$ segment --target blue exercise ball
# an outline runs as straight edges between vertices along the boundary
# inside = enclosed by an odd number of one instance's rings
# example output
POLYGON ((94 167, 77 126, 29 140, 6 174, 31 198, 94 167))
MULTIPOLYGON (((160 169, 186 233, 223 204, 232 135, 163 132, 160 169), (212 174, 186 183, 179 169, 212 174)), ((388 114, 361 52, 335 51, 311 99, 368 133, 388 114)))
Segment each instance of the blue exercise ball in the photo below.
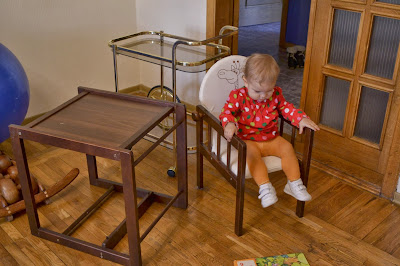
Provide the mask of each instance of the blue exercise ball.
POLYGON ((21 124, 25 117, 29 106, 29 83, 25 72, 21 64, 13 53, 2 44, 0 42, 0 143, 9 138, 9 131, 8 126, 11 124, 21 124))

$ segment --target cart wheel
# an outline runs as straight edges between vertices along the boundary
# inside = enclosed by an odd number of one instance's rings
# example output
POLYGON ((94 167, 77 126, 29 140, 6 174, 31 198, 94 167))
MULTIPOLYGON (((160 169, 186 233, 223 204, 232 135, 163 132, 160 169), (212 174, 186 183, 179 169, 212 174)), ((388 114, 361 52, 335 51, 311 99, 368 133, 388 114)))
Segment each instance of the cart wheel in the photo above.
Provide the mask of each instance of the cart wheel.
POLYGON ((176 168, 173 166, 174 167, 170 167, 167 171, 168 176, 171 177, 175 177, 175 172, 176 168))
MULTIPOLYGON (((149 98, 160 100, 173 101, 173 91, 169 88, 164 86, 162 91, 161 92, 161 87, 162 86, 159 85, 152 87, 147 96, 149 98)), ((169 130, 172 126, 173 124, 172 117, 170 116, 159 123, 159 127, 165 130, 169 130)), ((181 102, 177 95, 175 100, 179 103, 181 102)))
MULTIPOLYGON (((159 85, 157 85, 150 89, 150 90, 147 96, 149 98, 156 99, 160 100, 173 101, 173 91, 169 88, 165 86, 163 88, 163 94, 161 94, 161 86, 159 85)), ((176 96, 176 100, 179 104, 181 102, 178 96, 176 96)))

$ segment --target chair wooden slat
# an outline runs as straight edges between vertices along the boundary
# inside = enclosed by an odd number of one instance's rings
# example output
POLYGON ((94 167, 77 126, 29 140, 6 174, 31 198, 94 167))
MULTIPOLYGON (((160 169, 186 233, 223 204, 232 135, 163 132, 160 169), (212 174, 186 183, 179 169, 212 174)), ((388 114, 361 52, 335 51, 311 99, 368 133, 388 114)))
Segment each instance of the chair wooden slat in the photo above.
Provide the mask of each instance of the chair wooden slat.
MULTIPOLYGON (((199 189, 203 188, 203 157, 200 152, 198 148, 204 145, 203 132, 204 123, 203 121, 203 117, 199 115, 196 119, 196 143, 197 147, 196 154, 197 162, 196 166, 197 176, 197 186, 199 189)), ((208 143, 210 143, 210 140, 208 140, 208 143)), ((199 113, 198 110, 197 113, 199 113)))
POLYGON ((228 169, 232 168, 230 167, 231 163, 230 160, 231 162, 231 143, 229 142, 227 142, 227 162, 226 162, 228 169))
POLYGON ((280 136, 283 136, 284 120, 283 117, 280 116, 279 131, 280 136))
POLYGON ((297 129, 296 127, 292 126, 291 142, 291 143, 294 149, 295 143, 296 133, 297 129))
POLYGON ((220 155, 221 147, 221 135, 217 133, 217 157, 220 162, 221 160, 221 153, 220 155))
POLYGON ((212 140, 211 137, 211 130, 212 128, 210 124, 208 124, 207 129, 207 138, 208 142, 207 140, 208 145, 206 146, 208 146, 208 150, 211 151, 212 140))

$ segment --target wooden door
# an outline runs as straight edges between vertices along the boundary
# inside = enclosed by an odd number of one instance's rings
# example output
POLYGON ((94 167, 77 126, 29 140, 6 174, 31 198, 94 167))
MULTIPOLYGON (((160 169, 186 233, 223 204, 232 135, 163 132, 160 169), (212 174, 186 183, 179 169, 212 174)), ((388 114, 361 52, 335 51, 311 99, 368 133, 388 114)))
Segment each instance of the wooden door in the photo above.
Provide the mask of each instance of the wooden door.
POLYGON ((345 0, 341 1, 323 0, 313 0, 311 7, 306 66, 304 74, 302 103, 306 112, 314 121, 318 122, 321 129, 315 136, 313 155, 317 165, 330 170, 349 181, 374 193, 392 198, 397 182, 400 162, 399 149, 399 139, 400 75, 399 71, 400 53, 399 47, 400 35, 400 0, 345 0))
MULTIPOLYGON (((218 35, 220 30, 223 26, 228 25, 238 27, 239 21, 239 0, 207 0, 207 12, 206 33, 206 37, 210 38, 214 37, 218 35)), ((238 35, 231 36, 233 37, 223 39, 223 44, 231 48, 231 54, 237 54, 238 46, 238 35)))

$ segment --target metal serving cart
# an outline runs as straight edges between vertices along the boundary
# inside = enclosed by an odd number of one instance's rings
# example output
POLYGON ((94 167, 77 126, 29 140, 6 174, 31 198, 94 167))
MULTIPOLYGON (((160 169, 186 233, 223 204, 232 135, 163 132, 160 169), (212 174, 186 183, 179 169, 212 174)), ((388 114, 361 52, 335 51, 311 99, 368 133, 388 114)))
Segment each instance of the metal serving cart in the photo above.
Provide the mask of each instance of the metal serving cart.
MULTIPOLYGON (((237 33, 239 28, 227 25, 220 29, 219 35, 205 40, 195 40, 183 37, 165 33, 162 31, 145 31, 111 40, 108 44, 112 49, 114 66, 115 92, 119 92, 117 55, 122 55, 159 65, 160 67, 160 84, 153 87, 147 97, 176 102, 180 102, 176 92, 176 74, 177 70, 191 73, 198 73, 206 70, 217 60, 231 54, 231 50, 228 46, 222 45, 222 40, 237 33), (164 67, 172 68, 172 90, 164 85, 164 67)), ((163 131, 163 133, 169 129, 173 123, 174 118, 172 114, 169 118, 160 123, 159 126, 163 131)), ((175 135, 172 141, 164 140, 164 143, 175 149, 175 135)), ((174 176, 175 171, 173 166, 168 171, 168 175, 174 176)), ((147 136, 156 140, 158 137, 149 133, 147 136)), ((189 146, 187 150, 195 150, 196 146, 189 146)), ((189 116, 192 113, 188 112, 189 116)))

